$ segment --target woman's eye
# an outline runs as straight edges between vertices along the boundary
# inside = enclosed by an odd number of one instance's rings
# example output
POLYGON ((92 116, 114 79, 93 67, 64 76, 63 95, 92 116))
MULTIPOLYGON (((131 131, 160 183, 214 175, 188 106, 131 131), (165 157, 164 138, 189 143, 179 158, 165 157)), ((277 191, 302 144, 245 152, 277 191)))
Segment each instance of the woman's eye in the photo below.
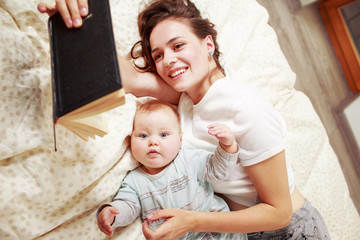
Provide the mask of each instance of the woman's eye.
POLYGON ((170 134, 167 133, 161 133, 161 137, 166 137, 170 134))
POLYGON ((155 60, 153 61, 156 61, 161 58, 161 54, 156 54, 158 55, 154 55, 153 59, 155 60))
POLYGON ((182 43, 177 43, 176 45, 175 43, 174 49, 177 50, 181 48, 181 46, 182 48, 184 44, 182 43))

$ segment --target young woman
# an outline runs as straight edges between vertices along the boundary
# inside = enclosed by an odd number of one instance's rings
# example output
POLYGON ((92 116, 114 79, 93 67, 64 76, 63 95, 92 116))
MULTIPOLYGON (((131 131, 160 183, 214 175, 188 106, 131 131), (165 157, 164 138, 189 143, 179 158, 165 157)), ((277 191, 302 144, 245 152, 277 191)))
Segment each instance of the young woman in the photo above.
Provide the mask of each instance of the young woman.
MULTIPOLYGON (((241 80, 241 76, 222 67, 219 62, 220 53, 216 41, 217 34, 212 23, 202 18, 196 6, 190 0, 159 0, 147 7, 138 17, 138 25, 141 39, 138 43, 143 51, 138 54, 132 53, 133 58, 142 57, 146 65, 137 67, 146 74, 146 81, 154 83, 154 88, 138 90, 134 84, 128 84, 128 91, 140 96, 144 93, 163 99, 176 102, 178 95, 169 99, 173 92, 157 91, 161 89, 158 76, 172 88, 182 94, 178 104, 178 109, 182 119, 182 126, 184 133, 183 142, 197 147, 212 150, 216 147, 215 139, 208 137, 206 126, 215 121, 228 125, 235 134, 240 150, 238 162, 227 179, 213 186, 214 190, 224 198, 232 211, 225 213, 203 213, 186 211, 178 209, 168 209, 154 212, 147 218, 153 220, 166 217, 166 222, 154 232, 144 223, 143 232, 147 239, 174 239, 188 232, 237 232, 248 233, 249 239, 271 239, 275 237, 289 239, 309 238, 316 239, 330 239, 326 226, 320 214, 299 192, 295 187, 292 172, 286 161, 284 145, 285 125, 283 120, 273 108, 252 86, 241 80)), ((67 8, 59 7, 65 22, 71 17, 76 20, 79 9, 85 6, 82 2, 75 6, 68 1, 67 8)), ((51 8, 39 4, 39 11, 50 12, 51 8)), ((126 73, 137 73, 130 66, 126 73)))

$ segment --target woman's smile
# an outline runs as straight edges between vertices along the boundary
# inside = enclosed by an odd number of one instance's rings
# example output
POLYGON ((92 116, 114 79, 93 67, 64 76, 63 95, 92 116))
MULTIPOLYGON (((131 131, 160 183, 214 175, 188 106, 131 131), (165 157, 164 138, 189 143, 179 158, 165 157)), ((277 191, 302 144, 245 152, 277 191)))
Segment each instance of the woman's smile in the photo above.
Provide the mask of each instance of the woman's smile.
POLYGON ((187 68, 178 68, 171 70, 169 73, 169 77, 173 78, 173 79, 179 76, 180 76, 187 71, 187 68))

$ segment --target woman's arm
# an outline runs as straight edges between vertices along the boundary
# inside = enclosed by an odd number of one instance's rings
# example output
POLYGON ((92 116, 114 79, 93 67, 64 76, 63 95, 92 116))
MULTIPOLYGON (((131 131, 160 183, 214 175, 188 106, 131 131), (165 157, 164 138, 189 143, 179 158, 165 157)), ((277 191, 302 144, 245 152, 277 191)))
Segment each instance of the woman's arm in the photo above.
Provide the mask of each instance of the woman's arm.
MULTIPOLYGON (((177 105, 180 97, 180 94, 173 89, 157 75, 152 73, 144 73, 137 71, 130 61, 118 55, 118 61, 120 66, 120 70, 124 87, 127 93, 131 93, 138 97, 151 96, 173 104, 177 105)), ((38 5, 39 12, 46 13, 51 16, 59 11, 64 21, 69 28, 76 27, 81 27, 82 23, 81 18, 88 14, 88 4, 87 0, 56 0, 56 5, 52 6, 48 4, 40 2, 38 5), (78 22, 79 18, 81 22, 78 22)))
POLYGON ((143 230, 144 234, 147 239, 174 239, 182 235, 187 232, 220 232, 247 233, 279 229, 285 226, 290 222, 292 215, 292 209, 285 160, 285 155, 284 151, 260 163, 245 168, 255 187, 263 203, 245 209, 231 212, 214 212, 210 213, 198 212, 191 212, 178 209, 169 209, 157 211, 152 214, 154 217, 148 216, 151 220, 155 220, 159 218, 168 218, 166 222, 155 231, 150 230, 147 225, 143 223, 143 230))
POLYGON ((138 97, 147 96, 151 96, 170 103, 177 105, 180 97, 181 93, 177 92, 172 88, 156 74, 147 72, 140 72, 136 70, 132 63, 121 56, 118 55, 118 60, 122 79, 124 88, 127 93, 131 93, 138 97))

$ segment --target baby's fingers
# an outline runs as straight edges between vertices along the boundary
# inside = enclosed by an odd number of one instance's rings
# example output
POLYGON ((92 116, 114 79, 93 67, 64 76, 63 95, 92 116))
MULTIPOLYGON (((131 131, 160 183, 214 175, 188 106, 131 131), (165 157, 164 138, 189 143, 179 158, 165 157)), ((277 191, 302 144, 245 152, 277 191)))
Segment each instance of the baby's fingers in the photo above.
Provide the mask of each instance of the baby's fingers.
POLYGON ((113 234, 112 228, 110 226, 110 228, 106 226, 99 226, 99 229, 105 234, 111 237, 113 234))
POLYGON ((213 124, 208 126, 208 130, 209 134, 210 134, 217 137, 220 135, 223 136, 223 135, 228 133, 229 131, 229 130, 225 125, 217 124, 213 124))
POLYGON ((216 123, 208 126, 208 133, 216 137, 219 141, 221 143, 225 145, 232 145, 235 140, 235 138, 231 131, 226 125, 216 123))
POLYGON ((108 209, 110 213, 116 215, 120 213, 117 209, 113 207, 109 207, 109 209, 108 209))
POLYGON ((100 230, 104 233, 109 236, 112 236, 113 233, 111 225, 109 224, 105 218, 101 217, 102 218, 99 218, 97 223, 100 230))

